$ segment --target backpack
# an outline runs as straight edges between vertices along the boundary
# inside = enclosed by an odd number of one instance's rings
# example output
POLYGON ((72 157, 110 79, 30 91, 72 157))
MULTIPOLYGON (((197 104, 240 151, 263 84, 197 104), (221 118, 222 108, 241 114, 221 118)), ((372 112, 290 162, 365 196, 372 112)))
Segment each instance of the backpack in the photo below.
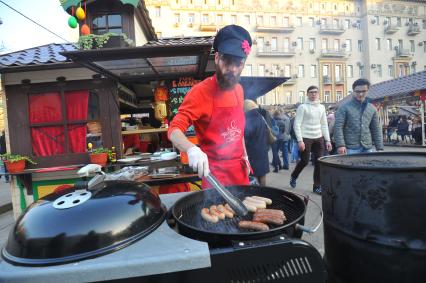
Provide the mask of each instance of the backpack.
POLYGON ((271 125, 271 130, 274 136, 277 137, 280 135, 280 130, 275 119, 271 119, 272 121, 271 120, 272 127, 271 125))

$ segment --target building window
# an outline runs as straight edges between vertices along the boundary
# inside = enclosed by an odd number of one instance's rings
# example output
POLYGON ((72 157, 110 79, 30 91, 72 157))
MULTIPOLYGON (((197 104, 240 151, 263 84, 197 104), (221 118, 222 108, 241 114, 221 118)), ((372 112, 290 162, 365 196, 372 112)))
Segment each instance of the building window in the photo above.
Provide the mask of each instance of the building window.
POLYGON ((309 24, 311 27, 315 27, 315 21, 313 17, 310 17, 309 20, 309 24))
POLYGON ((415 51, 415 44, 414 40, 410 40, 410 51, 414 53, 415 51))
POLYGON ((216 17, 216 23, 220 25, 221 24, 223 23, 223 15, 222 14, 218 14, 216 17))
POLYGON ((321 18, 320 23, 321 21, 321 26, 325 27, 327 24, 327 19, 325 18, 321 18))
POLYGON ((345 48, 347 52, 351 52, 352 50, 352 43, 351 39, 346 39, 345 42, 345 48))
POLYGON ((412 64, 411 67, 411 74, 417 73, 416 72, 416 65, 412 64))
POLYGON ((179 24, 180 22, 180 14, 179 13, 175 13, 174 16, 174 22, 175 24, 179 24))
POLYGON ((344 21, 344 25, 345 29, 349 29, 351 24, 351 23, 349 19, 345 19, 344 21))
POLYGON ((334 50, 336 51, 340 51, 340 40, 338 39, 334 39, 334 50))
POLYGON ((329 91, 325 91, 324 94, 324 101, 325 103, 329 103, 330 102, 331 92, 329 91))
POLYGON ((286 37, 285 39, 284 37, 283 48, 284 46, 284 51, 287 52, 290 50, 290 38, 286 37))
POLYGON ((279 67, 278 65, 272 65, 272 70, 274 74, 275 77, 278 77, 279 75, 279 70, 280 72, 279 67))
POLYGON ((386 42, 388 52, 389 51, 393 50, 392 49, 392 39, 387 39, 386 42))
POLYGON ((310 38, 309 41, 309 49, 311 50, 315 50, 316 48, 316 39, 314 38, 310 38))
POLYGON ((374 21, 374 24, 379 25, 380 24, 379 19, 380 21, 379 16, 375 16, 373 17, 374 21))
POLYGON ((388 76, 393 77, 394 77, 394 66, 392 65, 388 65, 388 76))
POLYGON ((347 77, 349 78, 353 78, 353 65, 347 65, 347 77))
POLYGON ((237 16, 235 15, 231 15, 231 24, 237 24, 237 16))
POLYGON ((104 34, 110 32, 119 34, 123 32, 122 27, 122 18, 120 14, 101 14, 103 15, 96 14, 98 15, 94 15, 94 17, 92 21, 92 27, 91 29, 93 33, 98 35, 100 34, 104 34))
POLYGON ((375 38, 375 48, 376 50, 380 50, 381 46, 380 45, 380 38, 375 38))
POLYGON ((340 82, 342 79, 342 75, 341 70, 342 66, 340 65, 335 65, 335 80, 336 82, 340 82))
POLYGON ((400 27, 402 26, 402 22, 400 17, 398 17, 396 18, 397 22, 397 26, 400 27))
POLYGON ((244 22, 246 25, 250 25, 250 16, 249 15, 245 15, 244 18, 244 22))
POLYGON ((291 104, 292 102, 292 93, 293 92, 290 91, 286 92, 286 102, 287 104, 291 104))
POLYGON ((358 50, 359 52, 363 52, 363 48, 364 50, 363 45, 363 41, 362 40, 358 40, 358 50))
POLYGON ((299 65, 298 68, 298 76, 299 78, 303 78, 305 75, 304 65, 299 65))
POLYGON ((305 94, 304 91, 299 91, 298 94, 298 102, 303 103, 304 103, 305 94))
POLYGON ((277 37, 272 37, 271 42, 271 51, 277 51, 277 37))
POLYGON ((156 6, 155 9, 155 17, 161 17, 161 7, 160 6, 156 6))
POLYGON ((298 49, 303 50, 303 39, 302 37, 298 37, 297 40, 297 45, 298 49))
POLYGON ((207 14, 203 14, 202 17, 202 23, 205 24, 209 24, 209 15, 207 14))
POLYGON ((258 37, 257 40, 257 48, 258 52, 263 52, 264 48, 264 38, 262 37, 258 37))
POLYGON ((258 70, 258 76, 265 76, 265 65, 259 65, 258 70))
POLYGON ((264 22, 263 17, 264 16, 258 16, 257 19, 257 25, 262 26, 264 22))
POLYGON ((315 78, 317 77, 317 73, 316 68, 318 66, 314 65, 311 65, 310 68, 310 74, 311 78, 315 78))
POLYGON ((423 29, 426 29, 426 20, 422 20, 422 25, 423 29))
POLYGON ((272 16, 271 19, 271 24, 273 27, 277 26, 277 21, 276 16, 272 16))
POLYGON ((191 12, 188 16, 188 23, 193 24, 195 20, 195 15, 192 13, 191 12))
POLYGON ((382 77, 382 65, 380 64, 378 64, 377 67, 378 76, 381 77, 382 77))
POLYGON ((403 40, 399 39, 398 42, 398 49, 401 50, 403 49, 403 40))
POLYGON ((321 42, 321 47, 323 51, 326 51, 328 48, 328 42, 327 38, 323 38, 321 42))
POLYGON ((290 26, 289 17, 284 17, 283 20, 283 26, 285 27, 289 27, 290 26))
POLYGON ((364 77, 364 67, 365 66, 361 65, 359 67, 359 77, 362 78, 364 77))
POLYGON ((329 65, 323 65, 323 77, 329 77, 329 65))
POLYGON ((342 98, 342 91, 336 91, 336 102, 340 101, 342 98))
POLYGON ((391 25, 391 21, 392 22, 390 17, 386 17, 386 21, 385 19, 384 24, 389 25, 391 25))
POLYGON ((333 26, 334 28, 338 28, 339 26, 339 20, 337 19, 333 19, 333 26))
POLYGON ((252 65, 250 64, 246 64, 244 67, 244 71, 246 76, 252 76, 252 65))
POLYGON ((296 25, 297 27, 301 27, 302 25, 302 17, 296 17, 296 25))
POLYGON ((288 64, 284 66, 284 76, 287 77, 291 77, 291 65, 288 64))

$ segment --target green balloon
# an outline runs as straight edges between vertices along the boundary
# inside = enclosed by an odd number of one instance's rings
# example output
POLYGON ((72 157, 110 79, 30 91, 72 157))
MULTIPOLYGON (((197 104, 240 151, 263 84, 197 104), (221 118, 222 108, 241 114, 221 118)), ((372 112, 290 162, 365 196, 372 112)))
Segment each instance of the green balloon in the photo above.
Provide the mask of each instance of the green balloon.
POLYGON ((77 20, 74 16, 70 16, 68 20, 68 25, 72 28, 76 28, 78 24, 77 20))

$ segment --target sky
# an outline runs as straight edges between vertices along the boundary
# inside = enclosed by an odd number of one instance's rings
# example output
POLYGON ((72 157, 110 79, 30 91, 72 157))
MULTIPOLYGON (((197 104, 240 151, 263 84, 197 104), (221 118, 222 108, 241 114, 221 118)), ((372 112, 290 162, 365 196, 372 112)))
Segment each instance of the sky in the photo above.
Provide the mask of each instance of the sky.
MULTIPOLYGON (((64 43, 64 40, 45 30, 29 20, 9 8, 0 2, 0 18, 3 23, 0 26, 0 54, 8 53, 33 47, 53 43, 64 43)), ((78 28, 73 29, 68 26, 68 19, 70 15, 66 13, 60 5, 60 0, 44 0, 40 1, 30 0, 0 0, 22 13, 36 22, 47 28, 70 42, 77 42, 78 38, 78 28)))

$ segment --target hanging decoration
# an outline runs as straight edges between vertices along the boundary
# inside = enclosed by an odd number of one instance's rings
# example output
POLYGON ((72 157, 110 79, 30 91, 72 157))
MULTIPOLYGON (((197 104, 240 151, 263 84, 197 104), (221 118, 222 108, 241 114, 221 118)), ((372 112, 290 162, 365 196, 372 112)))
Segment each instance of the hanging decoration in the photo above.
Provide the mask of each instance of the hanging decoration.
POLYGON ((70 16, 68 20, 68 24, 72 29, 73 27, 73 29, 77 27, 78 23, 76 18, 74 16, 70 16))
POLYGON ((88 25, 87 24, 83 24, 81 28, 81 34, 84 35, 89 35, 90 33, 90 29, 88 25))
POLYGON ((79 21, 83 21, 86 17, 86 14, 82 7, 81 6, 77 8, 76 11, 76 16, 79 21))

